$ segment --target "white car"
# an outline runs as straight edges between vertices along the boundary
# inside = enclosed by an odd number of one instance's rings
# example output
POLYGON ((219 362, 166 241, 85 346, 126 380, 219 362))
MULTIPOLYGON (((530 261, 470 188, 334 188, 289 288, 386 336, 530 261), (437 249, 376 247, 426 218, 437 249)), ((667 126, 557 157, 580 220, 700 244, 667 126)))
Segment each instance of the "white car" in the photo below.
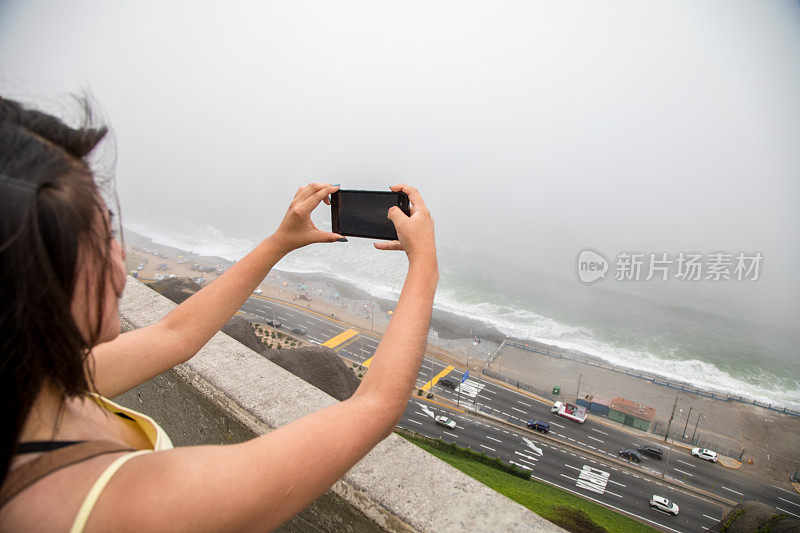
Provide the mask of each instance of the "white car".
POLYGON ((679 508, 678 505, 664 497, 653 495, 650 500, 650 507, 673 515, 677 516, 679 512, 679 508))
POLYGON ((253 291, 253 294, 260 295, 263 293, 262 289, 258 288, 253 291))
POLYGON ((443 415, 439 415, 434 418, 436 423, 447 427, 453 430, 456 426, 456 422, 450 419, 443 415))
POLYGON ((693 448, 691 452, 693 456, 699 457, 699 458, 713 462, 717 462, 718 458, 717 453, 713 451, 706 449, 697 447, 693 448))

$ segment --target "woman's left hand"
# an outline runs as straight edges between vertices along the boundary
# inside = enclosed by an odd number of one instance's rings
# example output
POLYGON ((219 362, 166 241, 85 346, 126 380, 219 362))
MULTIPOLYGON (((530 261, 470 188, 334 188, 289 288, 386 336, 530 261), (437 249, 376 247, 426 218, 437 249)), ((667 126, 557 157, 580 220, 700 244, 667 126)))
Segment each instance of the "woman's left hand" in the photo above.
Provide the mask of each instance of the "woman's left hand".
POLYGON ((339 186, 322 183, 313 183, 299 188, 292 201, 283 220, 273 236, 279 242, 281 247, 286 253, 309 244, 321 242, 335 242, 343 238, 340 234, 322 231, 315 227, 310 216, 312 211, 322 202, 329 206, 329 195, 338 190, 339 186))

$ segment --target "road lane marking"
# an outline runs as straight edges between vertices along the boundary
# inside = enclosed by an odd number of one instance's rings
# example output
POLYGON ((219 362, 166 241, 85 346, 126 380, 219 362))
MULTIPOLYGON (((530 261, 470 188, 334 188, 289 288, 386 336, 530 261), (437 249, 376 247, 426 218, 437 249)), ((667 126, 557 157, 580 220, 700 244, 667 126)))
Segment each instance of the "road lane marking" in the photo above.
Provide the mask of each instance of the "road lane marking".
POLYGON ((458 436, 458 435, 450 433, 446 431, 443 431, 443 433, 451 436, 455 438, 459 437, 458 436))
POLYGON ((367 359, 362 363, 362 366, 369 367, 373 358, 374 357, 371 357, 367 359))
POLYGON ((794 502, 781 497, 779 497, 777 498, 793 505, 800 507, 800 503, 796 503, 794 502))
MULTIPOLYGON (((672 468, 676 471, 689 476, 692 477, 693 477, 693 474, 689 473, 679 469, 675 468, 672 468)), ((730 490, 729 488, 728 490, 730 490)))
POLYGON ((589 434, 588 438, 599 442, 604 443, 604 441, 600 439, 594 437, 590 435, 589 434))
POLYGON ((409 419, 409 423, 410 422, 417 424, 421 426, 423 425, 422 423, 411 419, 409 419))
POLYGON ((503 442, 500 440, 487 435, 486 438, 487 438, 494 441, 499 442, 503 442))
POLYGON ((486 446, 482 444, 480 446, 485 448, 494 452, 496 452, 496 450, 490 447, 486 446))
POLYGON ((718 518, 712 517, 708 515, 703 514, 701 515, 712 520, 719 520, 718 518))
POLYGON ((492 391, 487 388, 484 388, 482 392, 484 392, 496 395, 496 392, 492 391))
POLYGON ((591 430, 604 435, 607 436, 608 436, 608 433, 602 431, 595 428, 590 428, 591 430))
POLYGON ((796 514, 781 508, 775 507, 775 509, 789 514, 796 517, 800 517, 800 516, 796 514))
POLYGON ((568 440, 574 442, 575 442, 575 439, 571 438, 572 437, 567 437, 568 440))
POLYGON ((520 464, 513 461, 509 461, 513 464, 527 470, 531 470, 532 472, 532 468, 529 467, 524 465, 525 464, 520 464))
POLYGON ((347 329, 334 337, 324 342, 322 346, 326 347, 333 348, 358 335, 358 331, 351 329, 347 329))
POLYGON ((524 454, 518 451, 513 452, 517 455, 519 455, 528 459, 535 462, 539 460, 529 455, 524 454))
POLYGON ((695 468, 695 465, 681 460, 680 459, 676 459, 676 461, 693 468, 695 468))
POLYGON ((429 391, 431 387, 437 383, 440 379, 446 375, 456 367, 449 365, 443 369, 440 373, 435 376, 422 387, 420 388, 424 391, 429 391))
POLYGON ((565 426, 562 425, 551 421, 550 424, 560 428, 565 429, 565 426))
POLYGON ((522 413, 525 414, 527 414, 526 411, 520 410, 522 409, 517 409, 517 408, 512 406, 511 409, 522 413))
POLYGON ((533 406, 527 403, 520 400, 516 400, 518 401, 516 402, 526 406, 530 408, 534 407, 533 406))
POLYGON ((726 487, 721 485, 721 489, 722 488, 729 491, 741 495, 739 496, 743 496, 743 493, 740 492, 726 487))

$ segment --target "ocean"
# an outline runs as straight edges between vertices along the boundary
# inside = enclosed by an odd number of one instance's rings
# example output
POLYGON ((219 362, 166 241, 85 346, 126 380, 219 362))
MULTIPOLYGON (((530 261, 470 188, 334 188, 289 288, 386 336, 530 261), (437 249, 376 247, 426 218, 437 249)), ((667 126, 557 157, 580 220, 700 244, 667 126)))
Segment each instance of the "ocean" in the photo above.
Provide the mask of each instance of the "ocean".
MULTIPOLYGON (((480 247, 438 238, 440 278, 434 307, 462 317, 479 321, 509 337, 538 341, 586 353, 616 365, 647 372, 706 388, 800 410, 800 370, 798 321, 773 313, 766 313, 748 297, 750 293, 711 283, 663 282, 620 283, 610 279, 591 285, 581 283, 572 267, 556 271, 520 259, 513 254, 488 253, 480 247)), ((292 253, 277 264, 278 269, 300 273, 321 273, 364 290, 378 298, 397 299, 407 266, 403 252, 376 252, 370 241, 351 238, 350 242, 313 245, 292 253)), ((161 244, 232 260, 240 258, 257 243, 252 237, 197 222, 168 220, 150 216, 126 221, 126 227, 161 244)))

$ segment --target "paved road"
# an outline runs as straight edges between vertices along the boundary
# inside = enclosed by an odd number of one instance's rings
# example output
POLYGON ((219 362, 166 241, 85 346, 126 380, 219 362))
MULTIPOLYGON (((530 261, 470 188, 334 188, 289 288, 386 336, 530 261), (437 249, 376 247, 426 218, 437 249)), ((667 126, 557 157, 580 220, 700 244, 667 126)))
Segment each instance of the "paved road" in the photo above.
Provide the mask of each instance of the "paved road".
MULTIPOLYGON (((795 492, 756 480, 738 470, 730 469, 692 457, 687 449, 672 448, 592 419, 581 425, 550 413, 549 405, 521 391, 477 376, 472 376, 456 391, 435 384, 430 392, 466 407, 479 410, 518 428, 510 427, 413 397, 400 424, 406 428, 493 455, 531 469, 535 477, 656 524, 660 527, 680 531, 701 531, 722 517, 722 506, 701 499, 694 493, 654 479, 649 475, 662 476, 668 481, 674 480, 734 502, 744 499, 760 500, 794 516, 800 515, 800 495, 795 492), (618 456, 619 449, 634 447, 640 444, 655 444, 668 451, 663 461, 647 458, 639 465, 626 465, 618 456), (671 517, 650 509, 647 503, 653 492, 673 499, 682 508, 679 517, 671 517), (452 431, 435 424, 429 412, 444 410, 461 426, 452 431), (552 431, 545 437, 528 431, 524 423, 532 418, 550 422, 552 431), (523 439, 528 439, 543 452, 537 456, 523 439), (604 478, 607 482, 599 492, 599 484, 604 478)), ((307 330, 306 339, 319 345, 349 329, 347 325, 292 304, 254 295, 242 307, 242 311, 254 318, 279 320, 285 331, 298 325, 307 330)), ((355 361, 366 362, 373 356, 379 342, 378 336, 362 331, 336 347, 338 354, 355 361)), ((453 367, 437 359, 425 356, 416 385, 420 389, 433 379, 447 375, 459 382, 465 369, 453 367)))

